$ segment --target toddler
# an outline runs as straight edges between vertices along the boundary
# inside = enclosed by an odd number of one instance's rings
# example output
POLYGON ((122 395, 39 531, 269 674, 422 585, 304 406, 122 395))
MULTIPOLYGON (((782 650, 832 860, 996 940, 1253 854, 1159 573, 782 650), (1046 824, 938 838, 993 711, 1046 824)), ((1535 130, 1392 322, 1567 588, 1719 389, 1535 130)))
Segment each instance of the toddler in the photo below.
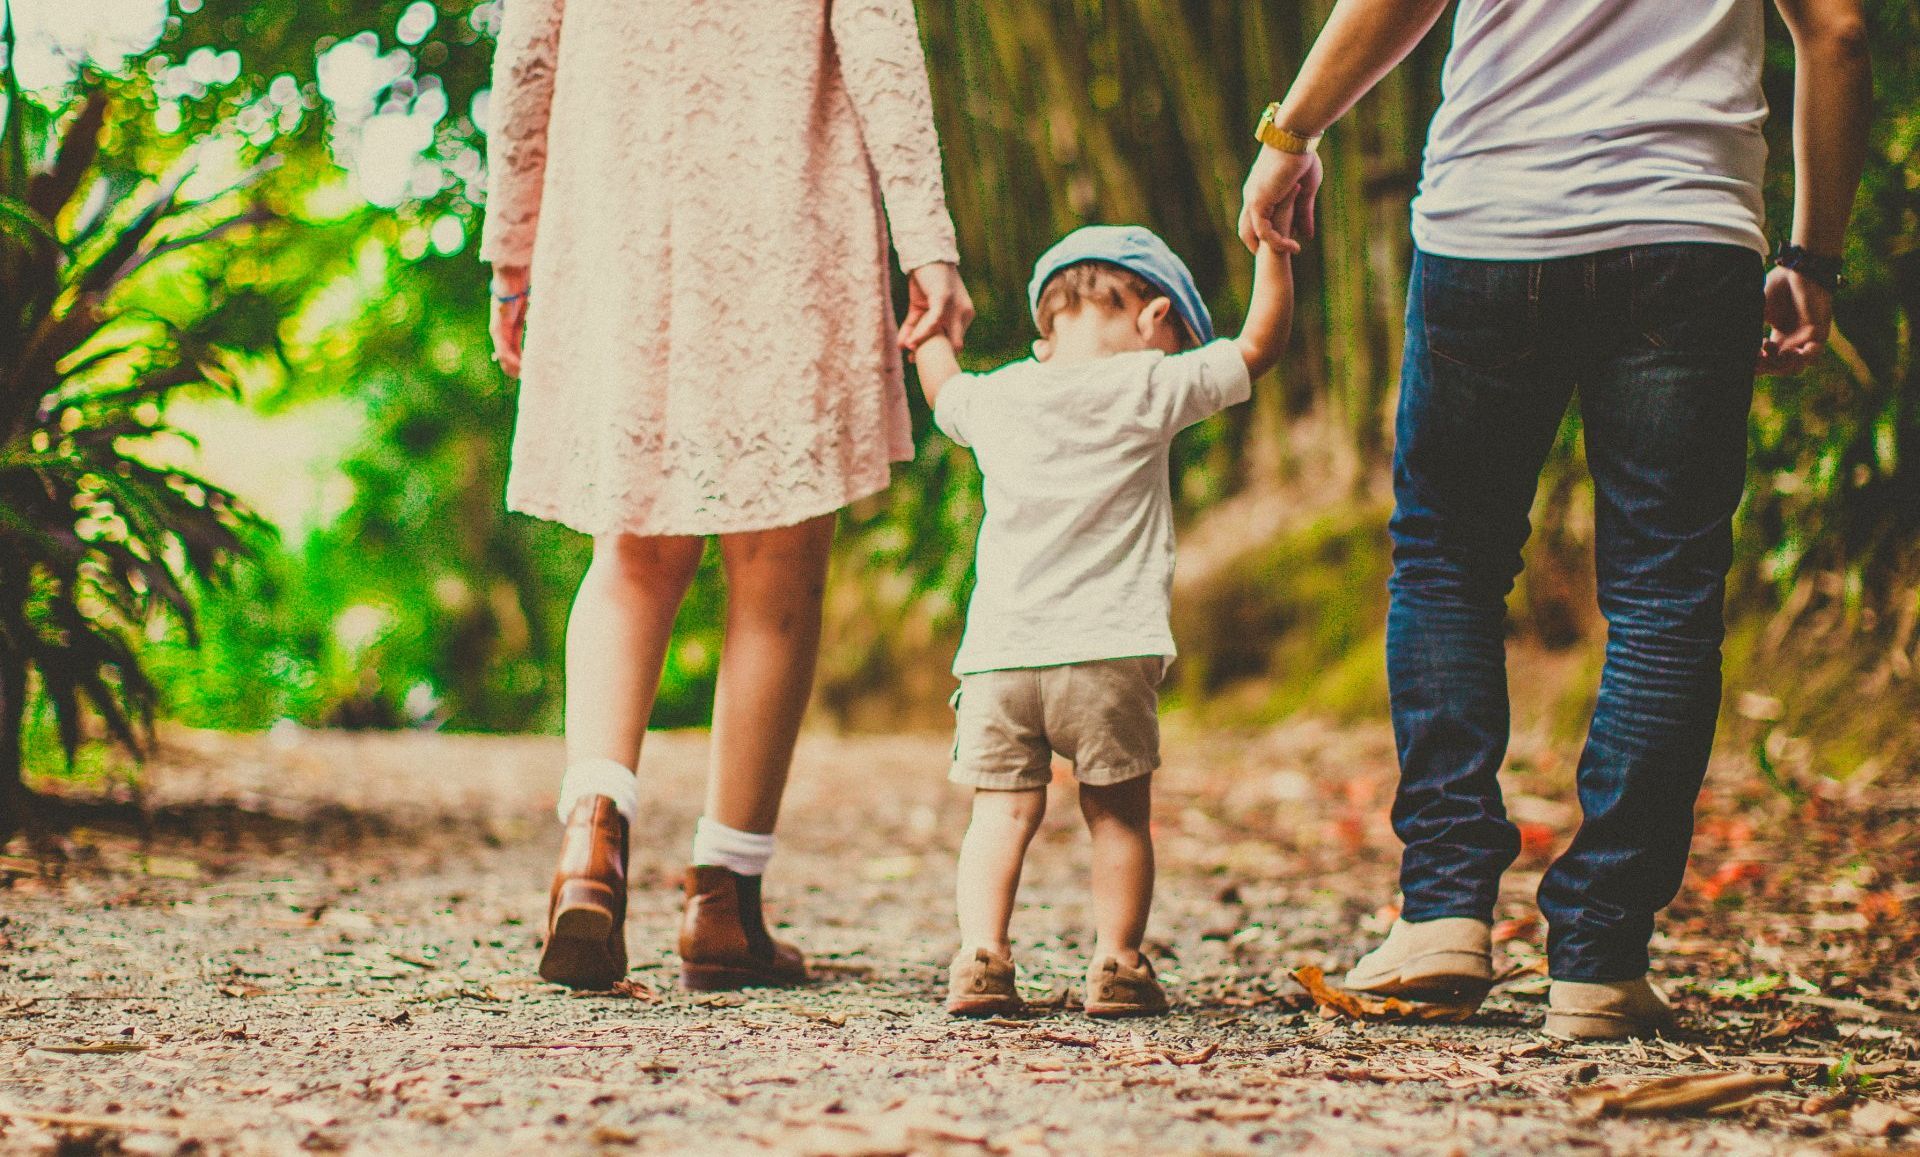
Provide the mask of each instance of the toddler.
POLYGON ((1008 932, 1024 855, 1044 815, 1054 753, 1072 761, 1091 841, 1096 942, 1083 1003, 1092 1017, 1164 1013, 1168 1001, 1141 949, 1154 881, 1149 783, 1159 764, 1158 685, 1175 652, 1168 621, 1174 555, 1168 448, 1178 431, 1250 396, 1251 382, 1278 362, 1293 313, 1290 253, 1261 248, 1248 318, 1237 340, 1215 340, 1208 312, 1185 264, 1154 233, 1139 227, 1093 226, 1071 233, 1040 258, 1028 290, 1039 335, 1032 357, 984 374, 961 373, 950 344, 936 337, 916 349, 919 376, 939 430, 974 453, 984 479, 985 515, 977 543, 976 584, 954 670, 959 679, 951 780, 974 787, 973 812, 958 863, 957 904, 962 944, 951 966, 948 1010, 955 1015, 1003 1015, 1021 1009, 1008 932))

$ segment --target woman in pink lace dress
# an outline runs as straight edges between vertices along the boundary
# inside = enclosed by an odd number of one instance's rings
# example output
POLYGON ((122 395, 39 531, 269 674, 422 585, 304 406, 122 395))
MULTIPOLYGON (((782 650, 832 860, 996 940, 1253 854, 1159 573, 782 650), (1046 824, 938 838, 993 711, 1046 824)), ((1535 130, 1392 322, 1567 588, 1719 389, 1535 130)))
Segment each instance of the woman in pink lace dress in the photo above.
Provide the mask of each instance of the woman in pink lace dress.
POLYGON ((758 894, 798 727, 811 689, 834 511, 887 486, 891 463, 912 456, 900 353, 936 331, 958 340, 972 317, 944 199, 939 151, 912 0, 505 0, 489 108, 490 193, 480 255, 495 267, 495 353, 521 386, 508 505, 594 535, 594 554, 575 601, 567 637, 567 768, 558 805, 564 830, 540 973, 574 987, 608 987, 624 975, 625 863, 639 752, 676 613, 710 535, 719 536, 729 595, 706 808, 696 831, 680 938, 683 983, 704 988, 801 982, 807 974, 799 952, 767 936, 758 894), (911 287, 909 318, 897 327, 889 294, 888 230, 911 287))

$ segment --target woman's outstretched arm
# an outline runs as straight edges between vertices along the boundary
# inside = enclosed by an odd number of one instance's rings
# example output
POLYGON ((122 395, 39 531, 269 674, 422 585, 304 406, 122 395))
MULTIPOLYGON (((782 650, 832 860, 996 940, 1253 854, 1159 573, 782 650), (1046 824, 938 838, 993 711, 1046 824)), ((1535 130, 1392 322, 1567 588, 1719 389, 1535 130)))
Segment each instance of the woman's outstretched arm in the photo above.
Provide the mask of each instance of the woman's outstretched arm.
POLYGON ((938 332, 959 348, 975 311, 957 271, 958 254, 954 228, 946 205, 942 165, 923 53, 911 0, 831 0, 831 29, 842 73, 860 123, 864 144, 879 179, 892 237, 902 268, 911 274, 909 312, 900 330, 900 346, 911 351, 938 332))
POLYGON ((922 47, 911 0, 831 0, 831 31, 844 79, 859 120, 868 155, 878 175, 893 239, 903 269, 910 271, 931 263, 958 263, 954 228, 946 205, 941 159, 922 47))
POLYGON ((548 120, 558 55, 564 0, 503 0, 503 16, 494 59, 487 117, 488 195, 479 256, 500 270, 523 272, 531 260, 540 209, 541 192, 547 155, 548 120))

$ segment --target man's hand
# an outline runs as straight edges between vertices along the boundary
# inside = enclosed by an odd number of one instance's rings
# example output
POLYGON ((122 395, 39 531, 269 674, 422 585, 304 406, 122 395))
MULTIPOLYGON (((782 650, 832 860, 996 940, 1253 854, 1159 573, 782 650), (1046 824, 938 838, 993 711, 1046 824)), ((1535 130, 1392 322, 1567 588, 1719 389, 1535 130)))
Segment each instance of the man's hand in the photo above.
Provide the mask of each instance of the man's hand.
POLYGON ((1765 319, 1770 328, 1769 336, 1763 340, 1756 364, 1757 371, 1764 374, 1782 375, 1796 373, 1811 363, 1825 348, 1831 327, 1832 301, 1830 292, 1794 270, 1776 266, 1768 275, 1765 290, 1765 319))
POLYGON ((527 289, 530 283, 530 273, 526 267, 503 266, 495 269, 493 274, 491 311, 489 328, 495 359, 509 376, 518 378, 521 368, 523 339, 528 305, 527 289), (516 297, 509 301, 500 301, 499 297, 516 297))
POLYGON ((933 263, 913 269, 909 276, 909 312, 899 331, 899 345, 906 350, 914 350, 934 334, 943 335, 955 349, 963 348, 965 335, 975 315, 974 307, 956 266, 949 263, 933 263))
POLYGON ((1243 204, 1238 227, 1239 236, 1249 251, 1257 253, 1262 242, 1279 251, 1298 251, 1297 240, 1311 239, 1314 229, 1314 200, 1324 172, 1317 153, 1291 153, 1263 146, 1243 187, 1243 204))

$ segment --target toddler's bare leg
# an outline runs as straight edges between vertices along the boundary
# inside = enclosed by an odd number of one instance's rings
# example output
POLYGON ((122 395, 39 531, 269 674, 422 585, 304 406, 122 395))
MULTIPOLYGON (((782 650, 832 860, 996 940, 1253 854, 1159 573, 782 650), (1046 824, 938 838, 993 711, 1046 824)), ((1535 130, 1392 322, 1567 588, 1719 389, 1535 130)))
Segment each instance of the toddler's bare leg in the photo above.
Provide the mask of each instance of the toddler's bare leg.
POLYGON ((712 731, 712 768, 709 778, 705 815, 718 823, 747 833, 769 833, 774 830, 797 736, 811 692, 820 637, 822 601, 836 516, 826 515, 792 527, 722 536, 721 545, 727 585, 725 636, 718 676, 712 731))
POLYGON ((705 541, 696 537, 646 537, 611 533, 595 538, 592 560, 582 580, 569 616, 566 644, 565 732, 569 763, 607 758, 629 768, 635 766, 657 692, 674 618, 699 563, 705 541))
POLYGON ((956 903, 963 951, 982 947, 1003 956, 1010 956, 1009 928, 1026 851, 1046 812, 1046 788, 1011 791, 975 790, 972 818, 962 844, 956 872, 956 903))
POLYGON ((1080 786, 1081 809, 1090 831, 1092 846, 1091 888, 1096 918, 1095 960, 1111 955, 1127 966, 1137 966, 1152 899, 1155 867, 1150 828, 1151 808, 1151 774, 1109 786, 1080 786))

